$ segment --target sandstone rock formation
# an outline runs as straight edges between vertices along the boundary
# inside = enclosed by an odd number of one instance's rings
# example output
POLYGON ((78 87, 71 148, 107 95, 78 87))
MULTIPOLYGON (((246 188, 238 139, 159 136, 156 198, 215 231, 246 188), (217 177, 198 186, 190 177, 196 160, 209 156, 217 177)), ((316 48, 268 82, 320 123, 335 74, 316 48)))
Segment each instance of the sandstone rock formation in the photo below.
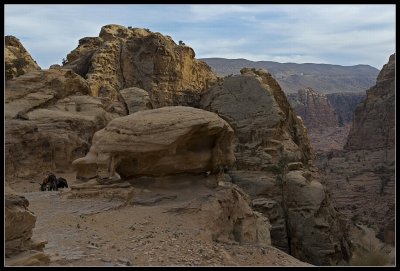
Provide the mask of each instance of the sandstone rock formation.
POLYGON ((251 196, 253 207, 267 216, 272 226, 271 231, 272 244, 277 247, 302 260, 318 265, 336 264, 343 260, 348 260, 350 252, 345 230, 345 224, 333 207, 329 196, 319 180, 320 176, 313 166, 314 155, 304 127, 300 118, 296 117, 283 92, 276 81, 266 71, 251 69, 241 69, 242 75, 223 78, 214 86, 209 89, 202 99, 202 105, 204 109, 216 112, 232 126, 237 137, 235 149, 236 162, 228 172, 233 182, 251 196))
POLYGON ((339 123, 338 122, 338 116, 333 108, 329 102, 326 95, 318 93, 309 87, 304 89, 300 89, 296 94, 288 94, 288 98, 289 102, 294 110, 303 120, 305 126, 309 129, 321 128, 330 127, 337 127, 339 123))
POLYGON ((5 186, 5 219, 4 217, 5 225, 5 261, 6 265, 46 265, 49 261, 49 257, 43 253, 43 249, 47 241, 32 240, 32 231, 35 225, 36 217, 28 208, 29 204, 28 200, 24 197, 16 194, 6 183, 5 186))
POLYGON ((36 71, 41 69, 36 62, 16 37, 12 36, 5 36, 5 50, 4 54, 5 68, 5 76, 6 80, 9 80, 26 73, 32 71, 36 71))
POLYGON ((19 177, 41 175, 47 170, 68 170, 73 160, 85 154, 89 149, 94 132, 104 127, 114 117, 128 114, 123 103, 112 102, 106 98, 95 98, 87 95, 90 91, 90 87, 84 79, 70 70, 58 69, 31 72, 7 82, 5 92, 5 141, 6 175, 19 177))
POLYGON ((168 36, 164 36, 159 33, 154 33, 146 29, 136 28, 128 28, 117 25, 107 25, 102 27, 99 37, 84 38, 79 41, 79 46, 67 56, 67 62, 63 67, 72 69, 86 79, 91 87, 91 96, 109 97, 115 100, 119 100, 119 91, 124 88, 137 87, 147 90, 155 107, 170 105, 188 105, 193 106, 197 105, 201 94, 216 77, 205 63, 195 59, 195 54, 192 48, 184 45, 178 45, 168 36))
POLYGON ((350 132, 344 150, 322 154, 319 160, 319 167, 326 171, 326 181, 336 203, 336 207, 357 225, 361 224, 374 230, 377 237, 389 244, 394 244, 393 225, 395 214, 395 97, 395 54, 393 54, 378 76, 376 85, 368 90, 366 100, 357 107, 350 132))
POLYGON ((128 112, 128 114, 131 114, 135 112, 143 110, 152 109, 153 107, 148 93, 144 90, 139 88, 133 87, 132 88, 128 88, 120 90, 120 92, 126 104, 128 112))
POLYGON ((96 178, 103 179, 135 176, 146 175, 159 176, 189 172, 199 173, 209 171, 220 171, 223 166, 232 164, 235 158, 231 146, 233 138, 233 130, 226 122, 213 113, 189 107, 176 106, 178 107, 165 107, 152 110, 140 111, 130 115, 112 120, 105 128, 95 133, 89 153, 84 157, 76 160, 72 163, 77 171, 77 178, 85 179, 96 178))
POLYGON ((356 108, 365 98, 365 93, 340 92, 336 93, 327 94, 326 96, 330 104, 334 109, 334 110, 338 116, 339 120, 339 126, 342 126, 352 122, 354 112, 356 108))
POLYGON ((376 85, 367 90, 367 96, 364 102, 357 107, 353 121, 353 126, 349 134, 345 149, 351 150, 368 149, 393 148, 395 141, 395 54, 390 56, 388 63, 384 65, 377 78, 376 85))

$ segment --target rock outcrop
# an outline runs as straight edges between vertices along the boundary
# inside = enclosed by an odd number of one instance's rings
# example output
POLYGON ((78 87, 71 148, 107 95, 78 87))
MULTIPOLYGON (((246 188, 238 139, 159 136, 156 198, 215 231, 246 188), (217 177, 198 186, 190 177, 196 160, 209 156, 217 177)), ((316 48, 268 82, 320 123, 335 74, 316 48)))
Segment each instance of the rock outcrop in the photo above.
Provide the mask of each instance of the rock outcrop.
POLYGON ((193 49, 184 45, 177 45, 171 37, 152 32, 147 29, 125 27, 117 25, 107 25, 102 27, 99 36, 81 39, 77 48, 67 55, 67 62, 63 67, 72 69, 86 79, 91 87, 91 96, 109 97, 114 100, 118 100, 120 96, 119 91, 126 88, 137 87, 147 90, 155 107, 171 105, 184 105, 197 106, 201 94, 216 77, 206 63, 196 60, 193 49))
POLYGON ((120 92, 124 100, 127 107, 128 114, 131 114, 138 111, 151 109, 154 107, 153 106, 148 93, 144 90, 139 88, 133 87, 132 88, 128 88, 120 90, 120 92))
POLYGON ((113 102, 106 98, 95 98, 87 95, 90 91, 90 87, 84 79, 70 70, 58 69, 51 70, 30 72, 7 82, 5 92, 5 141, 6 175, 19 177, 41 175, 47 170, 66 170, 70 168, 72 161, 86 153, 90 146, 92 137, 95 132, 105 126, 109 121, 115 117, 128 114, 123 103, 113 102))
POLYGON ((268 219, 260 213, 255 211, 251 207, 251 202, 248 196, 240 189, 235 185, 225 182, 215 190, 215 195, 209 198, 206 202, 201 205, 199 215, 201 219, 205 223, 204 228, 208 230, 212 240, 225 243, 236 242, 240 244, 248 244, 271 245, 271 241, 270 230, 271 226, 268 219))
POLYGON ((223 78, 214 86, 209 89, 202 99, 202 105, 204 109, 216 112, 232 126, 237 137, 235 148, 236 163, 227 171, 233 182, 251 196, 253 208, 265 214, 269 219, 272 226, 271 231, 272 244, 277 247, 302 260, 318 265, 325 265, 336 264, 343 260, 349 260, 349 244, 345 232, 345 224, 333 207, 329 196, 319 180, 320 176, 313 166, 314 155, 304 127, 300 118, 296 117, 285 95, 277 83, 270 74, 263 70, 247 69, 241 69, 242 75, 223 78))
POLYGON ((339 120, 339 126, 342 126, 352 122, 354 112, 356 108, 365 98, 365 93, 338 92, 340 93, 332 93, 326 95, 328 101, 333 108, 337 115, 339 120))
POLYGON ((395 107, 395 53, 389 57, 389 62, 384 65, 377 79, 376 85, 368 90, 366 100, 357 107, 350 132, 344 150, 322 154, 319 160, 320 167, 326 171, 326 182, 328 187, 332 192, 336 207, 356 225, 364 225, 374 230, 378 238, 389 244, 394 244, 393 223, 395 216, 395 107))
POLYGON ((368 149, 393 148, 395 141, 395 58, 395 54, 390 56, 388 63, 384 65, 377 78, 376 85, 367 90, 367 96, 364 102, 357 107, 354 114, 353 124, 349 134, 345 149, 352 150, 368 149))
POLYGON ((77 179, 89 179, 97 177, 99 180, 111 178, 124 178, 143 175, 158 176, 190 172, 197 173, 210 171, 215 172, 221 171, 222 167, 232 164, 235 160, 232 148, 233 130, 226 122, 213 113, 189 107, 176 106, 178 107, 167 107, 151 110, 140 111, 130 115, 112 120, 105 128, 95 133, 89 153, 84 157, 76 160, 72 163, 77 171, 77 179))
POLYGON ((5 70, 5 79, 10 80, 14 78, 24 74, 32 71, 36 71, 41 69, 34 59, 31 56, 21 43, 16 37, 12 36, 5 36, 5 50, 4 54, 5 70))
POLYGON ((294 110, 303 120, 305 126, 309 129, 321 128, 330 127, 336 127, 339 125, 338 120, 338 116, 333 108, 329 102, 326 95, 318 93, 309 87, 304 89, 300 89, 296 94, 288 94, 288 100, 294 110))
POLYGON ((43 249, 47 241, 40 241, 32 239, 32 231, 35 226, 36 220, 36 216, 28 209, 29 203, 25 197, 18 195, 5 183, 5 219, 4 217, 5 224, 5 261, 6 265, 45 265, 50 261, 49 257, 43 253, 43 249))

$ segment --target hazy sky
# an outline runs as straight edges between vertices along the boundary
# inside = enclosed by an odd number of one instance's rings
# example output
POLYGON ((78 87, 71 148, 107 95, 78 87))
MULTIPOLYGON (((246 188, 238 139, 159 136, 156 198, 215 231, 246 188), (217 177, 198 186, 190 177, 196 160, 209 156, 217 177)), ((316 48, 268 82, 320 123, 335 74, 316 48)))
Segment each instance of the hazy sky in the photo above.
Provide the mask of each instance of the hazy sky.
POLYGON ((166 4, 148 5, 144 4, 118 5, 77 5, 39 4, 13 5, 5 5, 5 35, 15 35, 41 67, 46 69, 52 64, 61 64, 62 59, 78 45, 78 40, 84 37, 98 36, 102 25, 113 24, 144 28, 148 28, 152 31, 171 36, 177 44, 180 39, 196 51, 196 58, 216 57, 231 58, 243 58, 255 61, 265 60, 283 62, 308 63, 306 62, 345 65, 367 64, 380 69, 387 62, 390 55, 395 52, 395 5, 276 5, 270 4, 252 5, 188 5, 166 4))

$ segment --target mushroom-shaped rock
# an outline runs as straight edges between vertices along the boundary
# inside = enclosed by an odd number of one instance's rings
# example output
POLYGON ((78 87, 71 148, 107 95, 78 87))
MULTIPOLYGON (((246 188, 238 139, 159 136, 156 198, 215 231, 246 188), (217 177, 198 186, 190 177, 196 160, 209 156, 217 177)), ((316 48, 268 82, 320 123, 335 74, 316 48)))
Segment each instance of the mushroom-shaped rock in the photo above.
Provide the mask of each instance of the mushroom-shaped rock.
POLYGON ((124 117, 114 119, 103 129, 95 133, 92 146, 86 156, 78 159, 72 163, 77 172, 77 179, 85 180, 97 177, 100 180, 112 178, 116 176, 125 177, 148 175, 146 176, 161 176, 182 173, 198 173, 210 171, 216 172, 231 164, 235 161, 232 142, 234 137, 234 132, 227 122, 214 113, 195 108, 180 106, 173 106, 150 110, 140 111, 124 117))

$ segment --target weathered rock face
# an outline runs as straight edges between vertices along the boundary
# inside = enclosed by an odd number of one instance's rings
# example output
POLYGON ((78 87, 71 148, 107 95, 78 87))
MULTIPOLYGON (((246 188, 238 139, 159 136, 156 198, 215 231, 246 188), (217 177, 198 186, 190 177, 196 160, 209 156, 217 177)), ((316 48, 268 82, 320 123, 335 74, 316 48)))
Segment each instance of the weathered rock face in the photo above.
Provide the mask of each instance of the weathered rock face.
POLYGON ((6 183, 5 204, 5 259, 7 265, 43 265, 49 262, 49 257, 43 253, 43 249, 47 241, 42 241, 32 240, 32 231, 35 225, 36 220, 36 216, 28 209, 29 203, 25 197, 17 195, 6 183))
POLYGON ((13 36, 5 36, 5 50, 4 54, 5 68, 5 76, 6 80, 10 80, 16 77, 24 74, 31 71, 36 71, 41 69, 36 62, 29 53, 23 46, 17 38, 13 36))
POLYGON ((327 127, 334 127, 338 126, 338 117, 330 103, 329 103, 326 95, 317 93, 317 92, 310 88, 304 88, 306 89, 301 89, 295 94, 288 94, 288 100, 294 110, 303 120, 305 126, 309 129, 327 127))
POLYGON ((285 95, 270 74, 262 70, 242 69, 243 74, 239 76, 227 77, 211 88, 202 98, 202 105, 204 109, 217 113, 232 126, 238 139, 237 149, 235 154, 237 159, 236 168, 239 170, 243 169, 260 170, 269 169, 278 162, 280 151, 287 155, 290 163, 300 161, 305 164, 314 158, 312 149, 301 120, 297 118, 290 106, 285 95))
POLYGON ((152 109, 153 107, 148 93, 144 90, 139 88, 133 87, 129 88, 120 90, 120 92, 126 104, 128 110, 128 114, 131 114, 138 111, 152 109))
POLYGON ((127 114, 124 105, 105 98, 96 98, 88 96, 90 88, 84 79, 70 70, 56 69, 51 70, 31 72, 7 82, 5 92, 5 140, 6 176, 34 176, 48 170, 68 170, 73 160, 83 155, 88 151, 93 133, 104 127, 112 118, 127 114))
POLYGON ((250 207, 251 202, 248 196, 240 189, 235 185, 229 184, 216 189, 215 196, 208 201, 201 205, 200 219, 206 223, 205 228, 209 229, 213 241, 222 242, 230 242, 234 241, 243 244, 248 244, 271 245, 271 241, 270 230, 271 226, 267 218, 260 213, 256 212, 250 207))
POLYGON ((356 108, 365 98, 365 93, 355 93, 347 92, 349 93, 341 92, 339 93, 335 93, 327 94, 326 96, 330 104, 334 109, 334 110, 338 116, 339 120, 339 126, 345 125, 352 122, 354 112, 356 108))
POLYGON ((350 150, 392 148, 395 142, 395 54, 390 56, 388 63, 384 65, 377 79, 376 85, 367 90, 367 96, 364 102, 358 106, 354 113, 353 126, 349 133, 348 139, 344 149, 350 150))
POLYGON ((118 176, 124 177, 146 175, 159 176, 189 172, 196 173, 210 171, 219 171, 221 167, 232 164, 235 160, 232 149, 233 131, 226 122, 213 113, 189 107, 176 106, 178 107, 165 107, 152 110, 140 111, 130 115, 112 120, 105 128, 95 133, 90 151, 85 157, 75 160, 73 164, 77 171, 77 178, 89 179, 96 177, 100 179, 118 176))
POLYGON ((345 226, 332 206, 331 201, 323 186, 318 180, 320 176, 313 166, 314 155, 301 119, 297 118, 280 87, 270 74, 262 70, 248 69, 242 69, 242 75, 224 78, 218 84, 210 88, 202 99, 202 105, 204 109, 216 112, 230 124, 234 130, 237 137, 235 149, 236 162, 228 172, 233 182, 251 196, 254 209, 263 213, 268 217, 272 226, 271 231, 272 244, 302 260, 318 265, 325 265, 336 264, 342 260, 349 260, 349 246, 345 231, 345 226))
POLYGON ((331 190, 337 208, 356 224, 364 225, 374 230, 377 237, 389 244, 394 244, 394 238, 391 230, 395 216, 395 125, 395 55, 393 54, 378 76, 376 85, 368 90, 366 100, 356 108, 352 126, 343 151, 336 151, 321 155, 319 160, 320 168, 325 169, 327 186, 331 190))
POLYGON ((134 28, 128 28, 117 25, 107 25, 101 28, 100 37, 84 38, 79 41, 79 46, 66 57, 68 61, 64 67, 71 68, 86 79, 91 87, 91 96, 103 96, 110 97, 115 101, 119 96, 119 90, 132 87, 138 87, 147 90, 155 107, 170 105, 189 105, 194 106, 198 104, 201 94, 216 78, 207 64, 195 59, 195 54, 192 48, 182 45, 178 45, 168 36, 164 36, 159 33, 154 33, 146 29, 134 28))

